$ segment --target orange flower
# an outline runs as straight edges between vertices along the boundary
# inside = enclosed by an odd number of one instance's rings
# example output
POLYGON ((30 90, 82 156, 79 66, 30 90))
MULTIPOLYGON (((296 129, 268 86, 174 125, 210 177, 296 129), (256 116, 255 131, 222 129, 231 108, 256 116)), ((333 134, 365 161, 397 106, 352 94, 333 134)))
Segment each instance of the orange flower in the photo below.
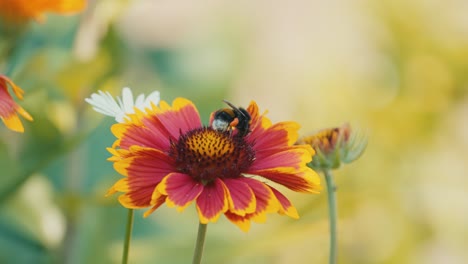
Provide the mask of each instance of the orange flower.
POLYGON ((321 188, 319 175, 307 166, 314 152, 309 145, 293 145, 297 138, 298 123, 292 122, 282 122, 274 124, 264 115, 260 113, 257 105, 253 100, 243 113, 251 117, 247 135, 236 129, 220 130, 215 127, 202 125, 198 111, 192 102, 183 98, 176 98, 171 105, 161 100, 159 106, 153 105, 144 111, 136 111, 126 122, 113 125, 111 130, 118 139, 109 150, 113 155, 109 160, 114 162, 114 167, 123 177, 110 188, 108 195, 122 191, 118 201, 126 208, 150 208, 145 214, 146 217, 164 203, 181 211, 193 203, 196 207, 200 222, 204 224, 215 222, 223 214, 243 231, 249 230, 251 221, 261 223, 265 222, 267 213, 277 213, 297 219, 299 217, 296 209, 284 194, 275 188, 272 183, 303 193, 318 193, 321 188))
POLYGON ((309 166, 316 170, 321 170, 336 169, 343 163, 349 163, 359 158, 364 151, 367 145, 367 137, 358 130, 353 130, 350 125, 347 123, 339 127, 329 128, 321 130, 312 135, 306 136, 298 140, 297 144, 306 144, 311 146, 315 150, 316 154, 313 158, 312 162, 309 163, 309 166))
POLYGON ((3 75, 0 75, 0 117, 6 126, 10 129, 17 132, 24 132, 24 128, 18 116, 18 113, 26 119, 30 121, 33 120, 29 113, 25 111, 22 107, 15 103, 8 91, 8 83, 12 87, 13 91, 18 98, 22 100, 24 91, 20 87, 16 85, 7 77, 3 75))
POLYGON ((85 0, 0 0, 0 17, 4 19, 6 22, 17 23, 28 21, 31 19, 38 21, 44 21, 44 12, 52 12, 62 14, 68 14, 81 11, 86 5, 85 0))

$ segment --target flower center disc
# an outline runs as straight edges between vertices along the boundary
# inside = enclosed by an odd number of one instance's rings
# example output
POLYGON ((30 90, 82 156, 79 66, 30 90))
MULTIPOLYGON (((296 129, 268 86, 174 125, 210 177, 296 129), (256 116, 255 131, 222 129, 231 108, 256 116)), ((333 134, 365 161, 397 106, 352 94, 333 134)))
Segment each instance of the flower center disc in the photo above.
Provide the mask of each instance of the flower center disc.
POLYGON ((187 174, 200 181, 207 183, 217 178, 235 178, 241 176, 241 172, 246 170, 252 163, 255 156, 251 145, 246 142, 243 137, 237 136, 233 136, 229 131, 223 132, 217 131, 209 127, 191 130, 184 135, 180 136, 177 142, 172 142, 169 155, 175 159, 178 170, 183 173, 187 174))

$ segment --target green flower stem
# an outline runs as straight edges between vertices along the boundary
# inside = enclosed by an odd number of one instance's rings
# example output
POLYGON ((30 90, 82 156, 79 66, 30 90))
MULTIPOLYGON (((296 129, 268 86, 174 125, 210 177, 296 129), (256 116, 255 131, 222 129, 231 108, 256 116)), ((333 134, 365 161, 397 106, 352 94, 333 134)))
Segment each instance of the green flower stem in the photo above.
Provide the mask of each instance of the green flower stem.
POLYGON ((126 231, 124 245, 122 259, 122 264, 127 264, 128 262, 128 258, 130 243, 132 230, 133 224, 133 220, 134 210, 132 209, 128 209, 127 223, 126 227, 126 231))
POLYGON ((336 230, 337 214, 336 191, 336 189, 331 172, 328 170, 323 170, 327 186, 327 192, 329 208, 329 212, 330 244, 330 249, 329 264, 337 264, 337 234, 336 230))
POLYGON ((195 250, 192 263, 195 264, 200 264, 203 252, 204 243, 206 234, 207 226, 207 224, 204 224, 200 223, 199 225, 197 238, 196 243, 195 250))

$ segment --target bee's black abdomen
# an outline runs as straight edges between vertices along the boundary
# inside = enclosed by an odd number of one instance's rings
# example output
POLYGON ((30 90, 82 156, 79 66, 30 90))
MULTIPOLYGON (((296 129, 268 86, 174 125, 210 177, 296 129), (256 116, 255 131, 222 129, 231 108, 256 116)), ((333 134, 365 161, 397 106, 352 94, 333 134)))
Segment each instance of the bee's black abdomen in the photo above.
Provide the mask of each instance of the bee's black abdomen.
POLYGON ((250 132, 250 127, 251 117, 249 113, 243 108, 238 108, 233 105, 227 101, 223 101, 227 104, 232 108, 227 108, 221 109, 215 112, 214 117, 212 124, 213 129, 220 131, 226 131, 235 127, 237 131, 237 135, 242 137, 246 135, 250 132), (236 118, 238 122, 236 125, 231 125, 236 118))

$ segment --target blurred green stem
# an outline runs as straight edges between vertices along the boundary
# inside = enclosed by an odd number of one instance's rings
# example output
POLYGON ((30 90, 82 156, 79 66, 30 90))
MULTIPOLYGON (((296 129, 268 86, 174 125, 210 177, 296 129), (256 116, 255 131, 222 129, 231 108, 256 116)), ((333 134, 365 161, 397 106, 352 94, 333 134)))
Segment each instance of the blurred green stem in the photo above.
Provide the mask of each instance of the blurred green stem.
POLYGON ((134 209, 128 209, 127 223, 126 228, 126 232, 125 236, 123 252, 122 259, 122 264, 127 264, 128 262, 128 258, 130 243, 132 230, 133 224, 134 209))
POLYGON ((336 193, 336 189, 331 172, 328 170, 323 170, 327 186, 327 192, 329 208, 329 213, 330 243, 330 247, 329 264, 336 264, 337 260, 337 235, 336 228, 337 216, 336 193))
POLYGON ((206 234, 207 226, 207 224, 205 224, 199 223, 198 233, 197 237, 195 250, 192 263, 195 264, 200 264, 203 252, 204 243, 206 234))

